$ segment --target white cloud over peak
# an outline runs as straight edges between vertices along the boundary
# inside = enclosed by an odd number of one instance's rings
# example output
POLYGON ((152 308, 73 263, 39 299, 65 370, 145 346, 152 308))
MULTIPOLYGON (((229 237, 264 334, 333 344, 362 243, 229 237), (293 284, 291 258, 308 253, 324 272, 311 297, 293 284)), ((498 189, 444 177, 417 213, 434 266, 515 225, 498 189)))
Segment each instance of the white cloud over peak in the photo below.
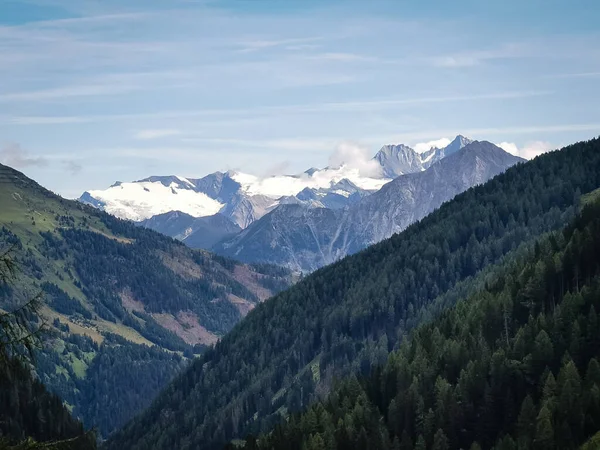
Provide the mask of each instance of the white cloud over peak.
POLYGON ((361 176, 366 177, 381 177, 381 167, 378 162, 372 159, 371 151, 367 148, 350 142, 343 142, 336 147, 329 159, 329 166, 334 168, 344 165, 351 169, 356 169, 361 176))
POLYGON ((451 143, 451 139, 447 138, 440 138, 440 139, 419 143, 414 146, 414 150, 418 152, 418 153, 422 153, 429 150, 433 147, 441 148, 445 147, 451 143))
POLYGON ((520 148, 514 143, 508 142, 502 142, 497 145, 504 150, 516 156, 518 156, 528 160, 540 155, 553 149, 554 148, 550 143, 542 141, 534 141, 526 144, 520 148))

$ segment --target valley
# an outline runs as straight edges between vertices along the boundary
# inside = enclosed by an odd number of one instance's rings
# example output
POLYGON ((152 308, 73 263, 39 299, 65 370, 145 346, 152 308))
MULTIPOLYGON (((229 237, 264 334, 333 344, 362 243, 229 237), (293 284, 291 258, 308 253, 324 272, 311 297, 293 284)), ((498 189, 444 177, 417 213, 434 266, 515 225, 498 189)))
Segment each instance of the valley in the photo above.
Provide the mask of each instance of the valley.
POLYGON ((600 2, 593 0, 575 2, 436 0, 430 2, 323 0, 0 0, 0 450, 600 450, 600 71, 600 2))

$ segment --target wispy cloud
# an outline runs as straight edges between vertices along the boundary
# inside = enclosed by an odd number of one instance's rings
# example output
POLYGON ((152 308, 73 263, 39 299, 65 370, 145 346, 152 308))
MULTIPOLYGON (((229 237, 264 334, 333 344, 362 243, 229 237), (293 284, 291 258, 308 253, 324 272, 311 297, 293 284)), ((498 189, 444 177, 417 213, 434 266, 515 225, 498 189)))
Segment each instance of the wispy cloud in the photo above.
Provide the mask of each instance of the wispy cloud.
POLYGON ((466 51, 424 58, 435 67, 446 68, 457 68, 474 66, 479 65, 487 61, 502 59, 517 58, 527 57, 531 55, 531 50, 527 45, 513 43, 494 49, 478 50, 466 51))
POLYGON ((140 130, 134 133, 134 138, 140 140, 150 140, 173 136, 177 135, 181 133, 178 129, 146 129, 144 130, 140 130))
POLYGON ((76 175, 80 173, 83 169, 83 165, 78 162, 73 160, 67 160, 62 162, 64 169, 72 175, 76 175))
POLYGON ((129 85, 121 85, 117 84, 105 85, 97 84, 99 85, 75 86, 58 88, 24 92, 16 92, 4 94, 0 94, 0 102, 15 102, 34 101, 58 99, 64 99, 68 97, 96 96, 115 95, 133 91, 139 88, 137 86, 129 85))
POLYGON ((72 116, 16 116, 0 117, 0 123, 15 125, 31 125, 84 123, 144 119, 160 119, 190 117, 229 117, 292 114, 307 114, 319 112, 330 112, 383 111, 398 107, 418 105, 489 100, 506 100, 550 95, 552 91, 508 91, 501 92, 476 94, 422 97, 398 99, 380 99, 359 101, 337 102, 326 102, 318 104, 300 104, 234 109, 213 109, 182 111, 165 111, 153 113, 112 114, 106 115, 72 116))
POLYGON ((17 143, 10 143, 5 145, 4 145, 0 151, 0 162, 14 168, 23 168, 35 166, 36 167, 44 167, 48 165, 48 161, 46 158, 39 156, 32 156, 17 143))
POLYGON ((192 79, 192 73, 181 71, 158 71, 152 72, 108 74, 79 81, 71 85, 47 89, 0 93, 0 102, 25 102, 55 100, 63 100, 75 97, 109 96, 159 88, 176 88, 188 86, 192 79))
POLYGON ((270 39, 248 39, 242 40, 236 43, 239 52, 244 53, 249 53, 281 47, 287 48, 309 44, 309 45, 323 40, 323 36, 308 36, 310 37, 292 38, 270 39))
POLYGON ((307 56, 307 58, 315 60, 327 61, 340 62, 370 62, 377 61, 378 58, 371 56, 364 55, 355 53, 339 52, 331 52, 327 53, 317 53, 307 56))
POLYGON ((567 73, 548 75, 549 78, 593 78, 600 77, 600 72, 581 72, 579 73, 567 73))

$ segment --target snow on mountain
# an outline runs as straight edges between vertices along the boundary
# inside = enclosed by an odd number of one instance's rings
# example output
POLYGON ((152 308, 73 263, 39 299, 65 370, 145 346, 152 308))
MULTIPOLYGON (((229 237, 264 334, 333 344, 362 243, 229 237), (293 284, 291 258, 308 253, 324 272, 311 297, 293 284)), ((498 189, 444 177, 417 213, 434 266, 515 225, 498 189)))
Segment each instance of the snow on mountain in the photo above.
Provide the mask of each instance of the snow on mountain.
POLYGON ((413 149, 405 145, 402 144, 398 145, 386 145, 376 154, 374 158, 382 167, 384 176, 391 178, 395 178, 401 175, 418 172, 424 170, 420 155, 413 149))
POLYGON ((332 166, 321 169, 312 168, 300 174, 263 177, 235 171, 213 173, 198 179, 178 176, 154 176, 137 181, 125 183, 118 182, 107 189, 87 191, 80 197, 80 201, 90 204, 118 217, 135 221, 141 221, 166 212, 179 211, 195 218, 211 216, 219 212, 243 229, 281 204, 299 204, 310 207, 339 209, 352 205, 364 197, 378 190, 398 176, 423 171, 435 162, 455 152, 471 141, 458 135, 449 145, 443 148, 433 148, 422 154, 405 145, 386 145, 371 159, 362 165, 356 160, 359 155, 350 151, 332 162, 332 166))
POLYGON ((273 176, 265 178, 261 178, 251 175, 237 172, 231 173, 231 178, 241 184, 242 191, 250 195, 262 195, 274 198, 278 198, 284 196, 294 196, 306 188, 313 189, 326 189, 339 182, 345 179, 350 181, 359 188, 366 190, 378 190, 385 184, 391 180, 391 178, 375 178, 362 176, 359 169, 350 167, 345 165, 336 168, 312 169, 299 175, 291 175, 273 176))
POLYGON ((137 221, 147 219, 155 215, 173 211, 180 211, 195 217, 209 216, 218 213, 224 205, 203 193, 192 190, 193 184, 183 177, 176 177, 181 181, 181 185, 174 182, 167 186, 160 181, 146 181, 123 183, 116 184, 105 190, 95 190, 87 191, 82 197, 90 197, 98 202, 106 212, 121 218, 137 221))
POLYGON ((461 135, 459 135, 446 146, 441 148, 433 147, 427 151, 420 154, 420 156, 423 166, 425 169, 429 167, 433 164, 442 159, 455 153, 473 141, 461 135))
POLYGON ((449 155, 426 169, 400 176, 384 186, 378 191, 343 209, 321 208, 309 208, 301 204, 287 204, 278 207, 233 237, 220 242, 212 248, 218 253, 244 261, 276 263, 299 271, 312 271, 391 236, 424 217, 443 203, 469 188, 481 184, 522 160, 485 141, 475 141, 457 150, 453 146, 449 155))
MULTIPOLYGON (((357 189, 365 192, 376 191, 392 179, 364 177, 357 168, 344 165, 335 168, 314 169, 298 175, 282 175, 263 178, 241 172, 217 172, 200 179, 187 178, 176 176, 155 176, 129 183, 117 183, 105 190, 93 190, 85 192, 80 198, 81 201, 103 209, 107 212, 121 218, 137 221, 148 219, 155 215, 178 210, 193 217, 211 216, 219 212, 230 218, 241 227, 245 227, 276 207, 282 199, 293 197, 306 189, 318 191, 318 195, 325 197, 329 192, 348 199, 357 189), (350 185, 355 186, 347 191, 342 187, 350 185)), ((326 203, 314 206, 327 207, 326 203)))

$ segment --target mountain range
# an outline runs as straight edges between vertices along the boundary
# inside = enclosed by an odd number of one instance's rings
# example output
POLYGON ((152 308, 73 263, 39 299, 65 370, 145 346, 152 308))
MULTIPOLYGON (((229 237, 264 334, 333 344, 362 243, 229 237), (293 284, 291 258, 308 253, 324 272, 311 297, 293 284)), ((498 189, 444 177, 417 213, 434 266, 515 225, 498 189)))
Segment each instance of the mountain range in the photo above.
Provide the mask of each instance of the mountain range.
MULTIPOLYGON (((389 237, 422 218, 459 193, 484 182, 522 160, 487 142, 474 141, 461 148, 456 144, 447 157, 442 156, 426 169, 398 176, 379 190, 342 209, 314 208, 301 204, 280 206, 231 238, 222 241, 213 247, 214 251, 243 261, 270 262, 301 271, 312 271, 389 237)), ((400 146, 392 153, 396 156, 410 154, 406 147, 400 146)), ((378 155, 390 154, 385 147, 378 155)), ((401 157, 395 161, 415 161, 401 157)), ((390 164, 394 169, 400 166, 390 164)))
MULTIPOLYGON (((220 214, 229 219, 241 228, 245 228, 281 204, 295 203, 313 207, 342 208, 375 191, 397 176, 423 171, 435 162, 459 150, 472 141, 459 135, 445 148, 432 148, 424 153, 419 153, 405 145, 386 145, 369 162, 369 171, 360 170, 350 161, 339 166, 321 169, 311 168, 300 174, 271 176, 262 178, 240 172, 233 171, 212 173, 201 178, 187 178, 180 176, 153 176, 129 183, 117 182, 107 189, 86 191, 79 200, 104 210, 118 217, 138 222, 169 212, 179 211, 195 218, 220 214)), ((158 226, 155 220, 153 226, 158 226)))
POLYGON ((172 176, 147 178, 134 183, 117 183, 105 191, 87 191, 79 200, 182 241, 191 247, 208 249, 244 261, 277 263, 296 271, 309 272, 388 237, 424 216, 457 194, 490 178, 522 160, 487 142, 474 142, 459 135, 449 145, 419 153, 405 145, 385 145, 369 162, 368 178, 350 164, 322 169, 309 169, 301 175, 260 178, 237 172, 216 173, 197 179, 172 176))
MULTIPOLYGON (((597 328, 598 259, 595 254, 600 212, 578 214, 583 205, 598 199, 600 183, 600 140, 596 139, 551 152, 514 167, 462 193, 394 236, 310 274, 293 286, 256 307, 251 313, 169 385, 145 411, 108 440, 105 449, 223 448, 227 442, 265 432, 259 441, 250 437, 245 448, 261 449, 278 448, 320 449, 325 448, 414 448, 409 439, 420 448, 491 448, 508 433, 530 438, 532 429, 538 444, 519 448, 574 448, 546 443, 583 442, 599 425, 584 420, 583 411, 596 421, 600 412, 587 407, 600 405, 600 392, 590 380, 600 380, 600 366, 588 372, 584 388, 581 376, 592 356, 598 357, 597 328), (460 304, 449 312, 460 300, 474 298, 476 308, 460 304), (518 411, 527 395, 531 396, 522 414, 518 411), (400 349, 385 367, 390 352, 400 349), (357 381, 371 374, 373 381, 357 381), (318 405, 334 389, 326 404, 318 405), (550 234, 566 226, 564 233, 550 234), (301 419, 293 413, 305 411, 301 419)), ((493 449, 518 448, 509 442, 493 449)), ((495 150, 486 143, 479 151, 495 150)))

